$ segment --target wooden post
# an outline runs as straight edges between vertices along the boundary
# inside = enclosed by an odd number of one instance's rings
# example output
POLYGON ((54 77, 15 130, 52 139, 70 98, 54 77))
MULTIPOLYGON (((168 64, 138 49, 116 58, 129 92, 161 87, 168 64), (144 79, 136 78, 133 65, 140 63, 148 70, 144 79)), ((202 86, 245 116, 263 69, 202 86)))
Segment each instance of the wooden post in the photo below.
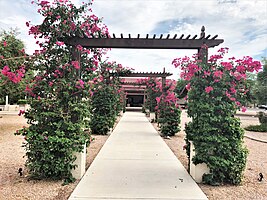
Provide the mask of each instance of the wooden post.
MULTIPOLYGON (((80 68, 78 70, 74 68, 73 71, 73 76, 74 80, 76 80, 80 78, 81 76, 81 71, 80 67, 81 69, 80 62, 80 53, 75 46, 72 46, 72 61, 78 61, 80 68)), ((79 120, 79 116, 75 115, 72 115, 71 117, 71 121, 74 123, 78 121, 79 120)), ((77 96, 77 101, 81 101, 81 98, 79 94, 77 96)))
MULTIPOLYGON (((161 79, 162 77, 162 90, 164 94, 166 93, 165 89, 166 85, 166 76, 162 76, 161 79)), ((165 66, 163 69, 163 74, 165 74, 165 66)))
POLYGON ((202 25, 200 37, 202 40, 202 48, 201 46, 198 50, 198 56, 201 61, 202 59, 202 62, 207 63, 208 59, 208 46, 206 46, 205 31, 205 27, 203 26, 202 25))

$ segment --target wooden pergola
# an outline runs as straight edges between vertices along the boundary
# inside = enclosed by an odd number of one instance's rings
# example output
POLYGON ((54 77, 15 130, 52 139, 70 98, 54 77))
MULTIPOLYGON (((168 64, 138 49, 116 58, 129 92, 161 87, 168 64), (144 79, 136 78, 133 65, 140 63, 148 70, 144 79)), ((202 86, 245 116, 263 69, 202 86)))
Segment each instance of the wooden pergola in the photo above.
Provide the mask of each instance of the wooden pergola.
MULTIPOLYGON (((126 74, 119 77, 137 78, 161 78, 162 82, 162 88, 164 88, 166 83, 166 79, 167 77, 172 75, 172 73, 166 72, 165 73, 165 69, 164 67, 163 72, 133 72, 129 74, 126 74)), ((122 85, 128 85, 132 86, 134 84, 131 82, 123 82, 122 85)))
MULTIPOLYGON (((171 37, 169 33, 165 38, 161 33, 158 37, 155 33, 151 36, 147 33, 145 37, 140 37, 139 33, 136 38, 131 35, 132 34, 124 35, 121 33, 118 37, 114 34, 110 35, 107 34, 106 37, 96 37, 94 34, 89 37, 81 34, 79 36, 75 36, 63 39, 61 40, 66 44, 75 46, 80 45, 86 48, 113 48, 136 49, 196 49, 200 58, 202 59, 208 57, 208 48, 214 47, 224 42, 224 39, 217 39, 218 35, 211 36, 210 34, 206 35, 204 25, 201 29, 200 35, 189 35, 185 36, 184 34, 178 36, 177 33, 171 37), (201 48, 205 45, 206 47, 205 49, 201 48)), ((172 74, 164 72, 162 73, 133 73, 128 75, 128 77, 162 77, 162 83, 163 89, 165 85, 166 77, 172 75, 172 74)), ((73 54, 73 60, 79 61, 80 57, 79 53, 74 51, 73 54)))
POLYGON ((120 76, 123 77, 133 77, 148 78, 146 77, 153 78, 161 78, 162 80, 162 86, 164 89, 166 81, 166 77, 173 75, 172 73, 166 72, 165 73, 165 69, 164 67, 163 72, 137 72, 133 73, 133 72, 129 74, 120 76))
MULTIPOLYGON (((111 36, 107 34, 106 37, 97 37, 92 34, 90 38, 84 35, 74 36, 63 40, 66 44, 75 46, 80 45, 86 48, 113 48, 136 49, 196 49, 200 57, 207 58, 208 54, 208 48, 217 46, 225 41, 222 39, 217 39, 218 35, 213 36, 209 35, 206 35, 204 26, 202 26, 200 35, 193 35, 195 36, 188 35, 186 36, 183 34, 179 36, 176 34, 171 37, 169 33, 165 38, 161 33, 159 37, 155 34, 151 37, 147 33, 145 38, 141 38, 139 33, 135 39, 130 33, 126 38, 122 33, 118 38, 115 34, 111 36), (206 49, 202 49, 203 45, 207 47, 206 49)), ((152 77, 157 77, 158 76, 162 77, 163 83, 161 84, 165 85, 166 74, 163 76, 159 74, 149 74, 147 73, 143 74, 139 73, 140 74, 133 74, 130 76, 152 77)), ((80 60, 78 52, 73 52, 73 60, 80 60)))
POLYGON ((183 34, 179 36, 176 34, 171 37, 169 33, 165 38, 161 33, 158 37, 155 33, 151 37, 147 33, 145 38, 141 38, 139 33, 136 38, 129 34, 125 37, 122 33, 117 38, 115 34, 112 34, 112 36, 108 35, 104 38, 96 37, 92 34, 90 38, 82 35, 69 38, 65 43, 71 45, 80 45, 87 48, 115 48, 138 49, 195 49, 200 50, 203 45, 206 45, 208 48, 217 46, 222 43, 223 43, 224 39, 217 39, 218 35, 213 36, 209 35, 206 36, 205 32, 205 28, 206 27, 202 26, 200 35, 193 35, 195 36, 188 35, 186 36, 183 34))

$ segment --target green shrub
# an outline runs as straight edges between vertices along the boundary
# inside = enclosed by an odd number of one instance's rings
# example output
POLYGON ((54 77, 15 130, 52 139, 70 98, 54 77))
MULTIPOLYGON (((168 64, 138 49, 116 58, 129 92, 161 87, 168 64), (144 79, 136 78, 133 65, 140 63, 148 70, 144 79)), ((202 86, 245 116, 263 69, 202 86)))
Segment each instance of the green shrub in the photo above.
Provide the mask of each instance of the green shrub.
POLYGON ((186 89, 188 89, 188 115, 193 120, 187 124, 185 130, 186 134, 187 150, 188 158, 190 158, 189 141, 192 141, 195 147, 195 155, 192 160, 194 164, 206 163, 211 172, 202 176, 204 183, 215 185, 227 183, 234 184, 241 184, 243 173, 245 169, 248 151, 243 144, 244 131, 240 126, 240 120, 234 117, 238 108, 245 112, 245 105, 247 97, 247 93, 248 87, 246 79, 246 72, 260 71, 261 65, 259 61, 254 61, 251 57, 247 56, 240 59, 231 58, 226 62, 222 59, 225 53, 227 53, 228 48, 223 48, 219 50, 217 55, 213 55, 207 58, 205 54, 207 46, 200 50, 200 54, 194 56, 192 60, 188 57, 175 59, 173 63, 175 67, 182 67, 181 77, 188 82, 186 89))
POLYGON ((27 104, 27 100, 25 99, 19 99, 17 103, 17 104, 21 105, 22 104, 27 104))
POLYGON ((265 112, 261 112, 263 111, 259 112, 258 111, 257 115, 259 119, 259 121, 262 125, 263 124, 267 125, 267 113, 265 112))
POLYGON ((265 124, 261 124, 259 125, 251 125, 245 128, 245 130, 249 131, 260 132, 267 132, 267 125, 265 124))
POLYGON ((180 108, 173 103, 170 103, 164 102, 164 97, 159 103, 158 109, 157 112, 159 117, 158 117, 157 121, 159 125, 159 129, 162 135, 165 136, 173 136, 180 131, 181 112, 180 108))
POLYGON ((42 179, 53 179, 64 180, 66 183, 74 181, 71 171, 75 166, 73 162, 75 161, 74 153, 82 151, 85 143, 88 143, 90 136, 83 131, 88 128, 88 122, 86 119, 90 118, 89 103, 90 94, 92 90, 93 81, 96 75, 95 71, 98 67, 103 50, 97 49, 86 51, 79 45, 69 45, 61 40, 67 41, 69 37, 79 34, 85 35, 90 32, 91 35, 101 37, 106 36, 101 29, 91 32, 92 23, 94 26, 100 25, 102 28, 101 20, 95 20, 91 19, 87 12, 91 3, 85 4, 78 8, 68 0, 64 1, 56 0, 52 3, 35 1, 44 19, 40 25, 32 25, 27 22, 30 28, 30 32, 36 39, 40 39, 41 53, 34 56, 35 60, 33 68, 35 72, 35 76, 33 80, 29 81, 25 90, 31 108, 26 111, 25 116, 30 126, 16 133, 25 136, 25 142, 24 146, 26 150, 27 159, 26 163, 31 177, 42 179))

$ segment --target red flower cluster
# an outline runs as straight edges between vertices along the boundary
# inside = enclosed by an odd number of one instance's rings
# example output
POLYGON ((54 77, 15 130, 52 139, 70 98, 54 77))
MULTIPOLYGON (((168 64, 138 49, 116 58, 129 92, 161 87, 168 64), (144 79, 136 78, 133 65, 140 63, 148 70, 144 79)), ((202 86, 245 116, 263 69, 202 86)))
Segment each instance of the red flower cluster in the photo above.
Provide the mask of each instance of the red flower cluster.
POLYGON ((1 72, 4 76, 5 76, 11 81, 14 83, 19 83, 24 76, 25 72, 24 66, 21 66, 17 71, 16 69, 16 73, 10 71, 10 68, 8 66, 4 66, 4 67, 1 72))
MULTIPOLYGON (((229 48, 222 48, 218 50, 218 54, 210 56, 208 63, 204 64, 204 66, 198 55, 194 55, 192 60, 188 57, 174 59, 172 63, 176 68, 180 67, 182 71, 181 74, 181 78, 190 82, 185 88, 190 89, 190 83, 192 79, 197 79, 201 77, 206 80, 205 92, 209 94, 217 87, 221 87, 221 82, 224 82, 225 88, 221 88, 220 92, 224 92, 225 95, 239 107, 243 107, 236 99, 237 94, 246 94, 248 90, 244 87, 244 81, 247 78, 246 73, 255 71, 258 72, 261 68, 261 63, 252 59, 250 56, 246 56, 241 59, 237 59, 233 57, 228 59, 228 62, 219 60, 223 59, 225 53, 228 53, 229 48), (239 89, 242 88, 242 90, 239 89)), ((243 112, 246 109, 242 108, 243 112)))

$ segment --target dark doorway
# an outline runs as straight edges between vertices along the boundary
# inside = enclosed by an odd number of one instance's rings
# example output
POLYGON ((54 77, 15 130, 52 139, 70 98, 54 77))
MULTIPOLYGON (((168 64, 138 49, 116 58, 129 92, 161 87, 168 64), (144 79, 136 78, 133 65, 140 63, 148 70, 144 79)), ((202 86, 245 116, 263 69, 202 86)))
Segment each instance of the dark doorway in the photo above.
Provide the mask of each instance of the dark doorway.
POLYGON ((144 95, 127 95, 127 107, 142 107, 144 102, 144 95))

